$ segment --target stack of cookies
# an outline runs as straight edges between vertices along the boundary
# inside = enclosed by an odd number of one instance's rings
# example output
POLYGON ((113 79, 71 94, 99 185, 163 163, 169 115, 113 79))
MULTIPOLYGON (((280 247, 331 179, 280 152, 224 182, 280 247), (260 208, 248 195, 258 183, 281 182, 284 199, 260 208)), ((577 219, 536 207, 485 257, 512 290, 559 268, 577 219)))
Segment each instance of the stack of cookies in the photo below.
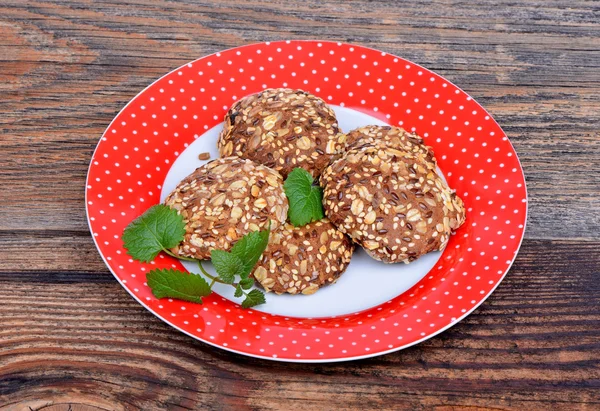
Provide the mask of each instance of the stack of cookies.
POLYGON ((222 158, 205 164, 181 182, 166 200, 166 204, 178 210, 186 223, 185 241, 172 251, 179 255, 201 259, 208 258, 213 249, 229 250, 238 239, 252 231, 272 227, 269 243, 252 275, 265 290, 277 293, 312 294, 321 287, 336 281, 350 262, 355 243, 363 247, 371 257, 387 263, 410 262, 431 251, 444 249, 450 234, 464 222, 465 214, 462 202, 439 175, 434 154, 421 138, 400 128, 375 126, 362 127, 345 134, 340 131, 334 111, 321 99, 302 90, 268 89, 236 102, 225 115, 225 125, 217 143, 222 158), (286 222, 288 204, 283 188, 283 180, 296 167, 303 168, 318 180, 323 189, 323 205, 327 218, 296 228, 286 222))

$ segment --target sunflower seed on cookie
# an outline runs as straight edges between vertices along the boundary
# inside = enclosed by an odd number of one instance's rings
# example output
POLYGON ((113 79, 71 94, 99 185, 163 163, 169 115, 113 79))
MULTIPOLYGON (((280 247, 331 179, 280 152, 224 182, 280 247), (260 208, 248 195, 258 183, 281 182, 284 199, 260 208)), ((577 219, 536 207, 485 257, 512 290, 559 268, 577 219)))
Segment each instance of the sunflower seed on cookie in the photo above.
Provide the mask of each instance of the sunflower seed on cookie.
POLYGON ((411 133, 401 128, 393 126, 385 126, 372 125, 357 128, 346 134, 346 151, 370 145, 378 145, 382 144, 403 151, 405 151, 412 154, 427 164, 428 168, 435 169, 437 165, 432 149, 424 143, 423 139, 415 133, 411 133))
POLYGON ((208 260, 213 249, 229 250, 236 241, 250 232, 268 228, 270 223, 272 231, 286 222, 288 203, 283 188, 283 180, 280 174, 269 168, 246 159, 235 157, 227 157, 211 161, 198 168, 181 182, 165 200, 166 205, 176 210, 183 216, 186 230, 183 242, 172 250, 176 255, 208 260))
POLYGON ((301 227, 295 227, 287 223, 271 233, 268 246, 254 270, 253 275, 256 281, 267 291, 272 291, 278 294, 313 294, 322 286, 336 282, 349 263, 354 249, 354 245, 347 236, 342 233, 325 218, 301 227))
POLYGON ((301 167, 310 172, 314 177, 318 177, 334 156, 343 149, 345 135, 341 133, 333 110, 321 99, 305 91, 283 88, 267 89, 259 93, 248 96, 235 103, 226 114, 224 128, 219 137, 218 146, 222 156, 236 155, 270 167, 281 173, 284 178, 296 167, 301 167))
POLYGON ((320 183, 324 189, 323 202, 325 213, 332 223, 363 247, 370 256, 387 263, 403 262, 408 263, 429 252, 444 249, 451 233, 465 221, 465 211, 461 199, 450 189, 439 175, 413 154, 383 145, 367 146, 350 151, 330 165, 321 176, 320 183))

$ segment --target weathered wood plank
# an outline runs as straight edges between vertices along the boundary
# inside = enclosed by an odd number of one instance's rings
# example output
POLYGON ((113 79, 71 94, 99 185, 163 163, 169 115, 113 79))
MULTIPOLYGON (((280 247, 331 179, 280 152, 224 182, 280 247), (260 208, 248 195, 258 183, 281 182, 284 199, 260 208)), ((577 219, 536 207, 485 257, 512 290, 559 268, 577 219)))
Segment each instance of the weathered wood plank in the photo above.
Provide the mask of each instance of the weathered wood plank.
POLYGON ((19 1, 0 5, 2 50, 0 81, 5 95, 0 106, 3 138, 0 147, 6 160, 0 182, 6 191, 0 229, 39 228, 31 226, 44 219, 46 228, 87 231, 82 207, 84 179, 90 155, 104 128, 127 101, 158 76, 188 61, 220 49, 256 41, 285 38, 324 38, 355 42, 399 54, 445 75, 481 101, 503 125, 521 157, 527 175, 531 210, 527 238, 596 238, 600 227, 598 194, 600 190, 600 137, 597 126, 600 122, 600 24, 600 10, 587 2, 540 4, 497 6, 491 14, 489 3, 458 3, 446 8, 443 3, 412 3, 398 7, 394 3, 378 2, 371 4, 337 2, 325 3, 304 2, 265 4, 255 2, 181 3, 140 1, 121 7, 112 2, 80 3, 31 2, 25 10, 19 1))
POLYGON ((248 358, 214 349, 190 338, 165 325, 141 307, 108 274, 64 273, 55 283, 53 274, 44 272, 0 272, 0 341, 0 398, 7 403, 30 404, 41 400, 59 402, 62 396, 71 395, 81 403, 107 409, 201 407, 326 409, 336 404, 341 409, 371 408, 410 409, 417 407, 468 407, 546 409, 594 409, 600 406, 600 326, 600 286, 597 281, 600 269, 599 243, 534 241, 527 240, 509 275, 487 302, 461 323, 437 337, 404 351, 364 361, 335 364, 282 364, 248 358))

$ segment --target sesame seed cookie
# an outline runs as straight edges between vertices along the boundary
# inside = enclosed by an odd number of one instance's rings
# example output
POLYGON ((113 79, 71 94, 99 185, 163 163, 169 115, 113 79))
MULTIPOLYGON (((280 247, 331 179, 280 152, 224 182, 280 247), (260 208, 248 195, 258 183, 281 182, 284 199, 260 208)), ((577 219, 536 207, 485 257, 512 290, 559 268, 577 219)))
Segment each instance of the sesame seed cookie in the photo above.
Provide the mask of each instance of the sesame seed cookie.
POLYGON ((218 141, 219 152, 223 156, 236 155, 270 167, 280 172, 284 178, 296 167, 301 167, 310 172, 314 177, 318 177, 334 156, 343 149, 345 135, 340 132, 335 114, 323 100, 305 91, 282 88, 278 89, 267 89, 259 93, 248 96, 235 103, 225 115, 225 124, 218 141))
POLYGON ((289 224, 285 224, 279 229, 271 233, 268 246, 258 263, 253 273, 254 277, 266 291, 272 291, 278 294, 286 293, 293 294, 312 294, 324 285, 334 283, 345 270, 350 261, 354 249, 354 245, 347 236, 342 233, 326 218, 301 227, 295 227, 289 224))
POLYGON ((408 263, 429 252, 444 249, 451 233, 465 221, 465 211, 462 202, 435 171, 429 168, 413 154, 383 146, 366 146, 360 149, 352 150, 330 165, 323 173, 320 182, 324 189, 324 209, 330 221, 364 248, 372 258, 388 263, 403 262, 408 263))
POLYGON ((399 127, 370 125, 352 130, 346 136, 346 150, 350 150, 370 145, 376 145, 383 144, 387 146, 411 153, 422 161, 427 164, 428 168, 436 170, 437 164, 432 148, 424 144, 423 139, 415 133, 411 133, 399 127))
POLYGON ((186 227, 186 232, 183 242, 172 250, 176 255, 208 260, 213 249, 229 250, 236 241, 250 232, 268 228, 270 220, 272 231, 286 222, 288 204, 283 187, 283 180, 280 174, 269 168, 246 159, 235 157, 228 157, 211 161, 198 168, 190 175, 181 181, 165 200, 166 205, 176 210, 183 216, 186 227))

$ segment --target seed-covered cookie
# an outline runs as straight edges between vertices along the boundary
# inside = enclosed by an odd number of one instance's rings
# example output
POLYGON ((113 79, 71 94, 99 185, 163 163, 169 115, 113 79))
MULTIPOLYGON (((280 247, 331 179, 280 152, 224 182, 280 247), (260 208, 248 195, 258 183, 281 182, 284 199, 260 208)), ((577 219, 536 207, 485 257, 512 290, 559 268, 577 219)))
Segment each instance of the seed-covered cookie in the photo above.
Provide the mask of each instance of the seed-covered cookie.
POLYGON ((165 200, 165 204, 174 209, 183 216, 186 227, 186 233, 183 242, 172 251, 177 255, 186 256, 201 259, 208 259, 213 249, 229 250, 237 240, 250 232, 267 228, 270 220, 272 230, 283 224, 287 218, 288 204, 283 188, 283 180, 280 174, 269 168, 246 159, 235 157, 227 157, 212 161, 196 169, 192 174, 185 178, 165 200))
POLYGON ((437 165, 432 149, 426 145, 421 137, 414 133, 410 133, 402 128, 391 126, 382 126, 372 125, 355 129, 346 134, 346 150, 350 150, 370 145, 378 145, 382 144, 403 151, 409 152, 427 164, 428 168, 435 169, 437 165))
POLYGON ((286 293, 295 294, 301 293, 306 295, 315 293, 320 287, 335 282, 345 270, 350 261, 354 248, 353 244, 348 237, 339 231, 326 218, 301 227, 295 227, 287 223, 271 233, 268 246, 258 263, 253 273, 254 278, 259 282, 266 291, 272 291, 278 294, 286 293))
POLYGON ((259 93, 248 96, 235 103, 224 117, 225 125, 218 141, 218 146, 222 156, 234 155, 249 159, 277 170, 285 177, 294 167, 300 167, 310 172, 314 177, 318 177, 336 153, 342 150, 345 135, 340 133, 335 114, 323 100, 305 91, 281 88, 282 89, 267 89, 259 93))
POLYGON ((364 248, 371 257, 388 263, 401 262, 408 263, 431 251, 444 249, 452 231, 464 223, 465 213, 461 199, 453 193, 439 175, 412 154, 385 146, 367 146, 360 149, 350 151, 330 165, 322 174, 320 182, 324 189, 324 209, 330 221, 364 248))

